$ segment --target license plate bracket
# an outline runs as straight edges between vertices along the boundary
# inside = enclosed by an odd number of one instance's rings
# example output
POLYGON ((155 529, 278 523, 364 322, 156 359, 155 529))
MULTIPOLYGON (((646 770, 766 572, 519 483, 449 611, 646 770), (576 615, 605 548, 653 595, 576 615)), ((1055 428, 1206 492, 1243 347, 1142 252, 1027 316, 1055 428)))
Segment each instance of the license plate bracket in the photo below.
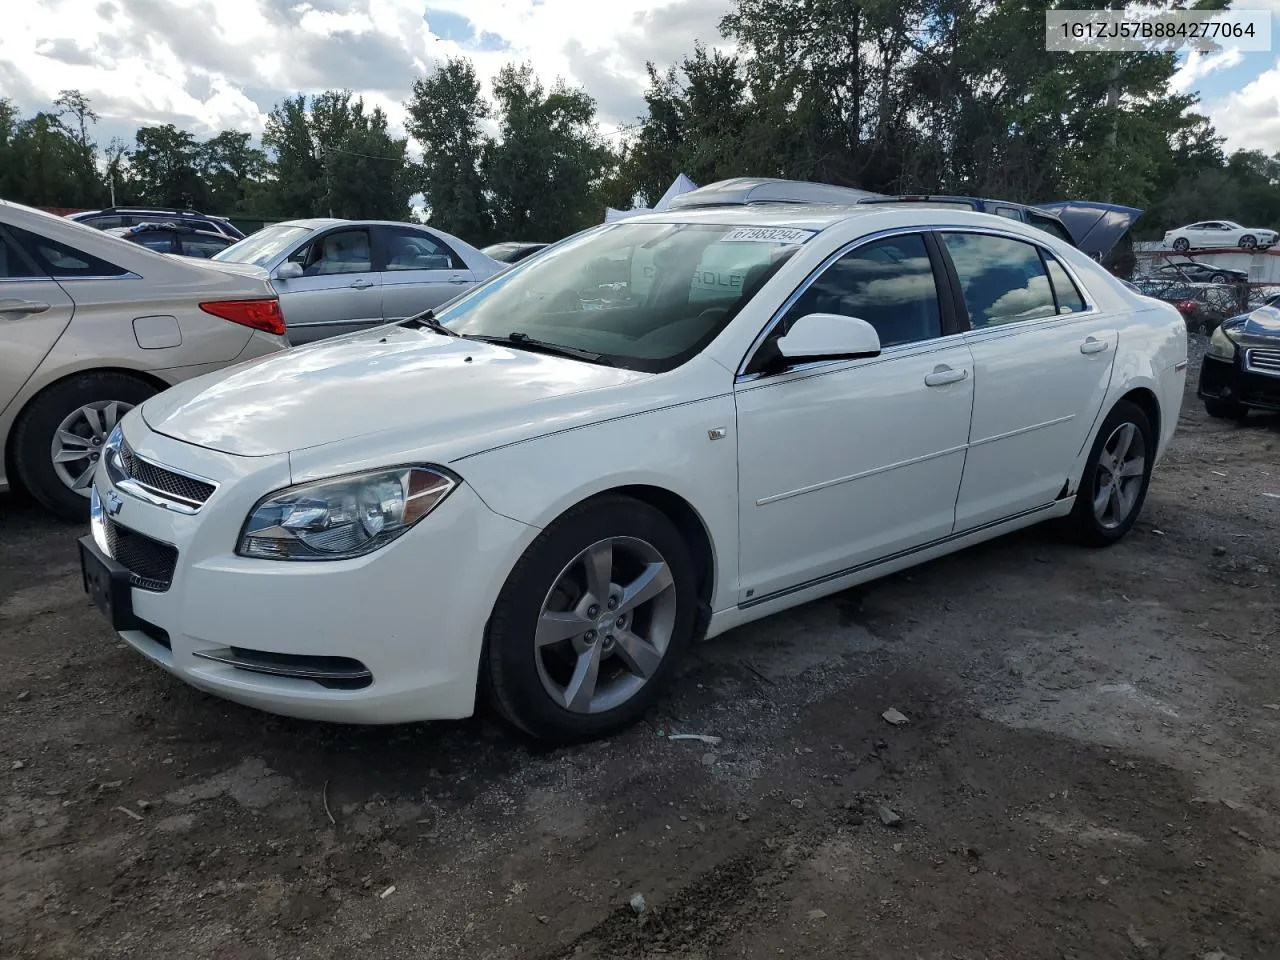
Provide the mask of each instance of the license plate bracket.
POLYGON ((84 536, 78 541, 84 589, 100 612, 106 617, 114 630, 123 631, 139 629, 139 623, 133 612, 131 574, 129 570, 101 551, 91 536, 84 536))

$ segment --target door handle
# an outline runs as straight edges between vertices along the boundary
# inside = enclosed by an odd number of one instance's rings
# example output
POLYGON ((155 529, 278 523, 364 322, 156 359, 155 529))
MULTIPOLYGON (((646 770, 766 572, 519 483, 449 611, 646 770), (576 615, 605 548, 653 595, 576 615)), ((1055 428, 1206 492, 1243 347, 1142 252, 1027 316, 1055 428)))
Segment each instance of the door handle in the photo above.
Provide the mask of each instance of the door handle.
POLYGON ((362 290, 374 286, 371 281, 361 279, 353 281, 348 285, 352 288, 362 290))
POLYGON ((473 282, 467 278, 452 278, 447 281, 449 284, 453 284, 458 285, 473 282))
POLYGON ((941 364, 924 378, 925 385, 931 387, 942 386, 963 381, 968 377, 968 369, 954 369, 941 364))
POLYGON ((1109 348, 1109 343, 1104 340, 1099 340, 1091 336, 1080 345, 1080 352, 1085 355, 1091 355, 1101 353, 1105 351, 1109 348))
POLYGON ((0 300, 0 314, 24 314, 41 313, 50 309, 50 304, 46 302, 14 299, 0 300))

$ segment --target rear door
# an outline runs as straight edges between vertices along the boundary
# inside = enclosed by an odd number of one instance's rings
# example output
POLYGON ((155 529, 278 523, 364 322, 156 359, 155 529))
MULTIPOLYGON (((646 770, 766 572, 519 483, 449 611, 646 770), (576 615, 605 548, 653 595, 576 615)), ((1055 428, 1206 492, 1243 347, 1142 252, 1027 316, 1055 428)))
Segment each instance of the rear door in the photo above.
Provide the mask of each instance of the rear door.
POLYGON ((435 307, 459 294, 475 282, 474 275, 459 255, 441 239, 426 231, 413 228, 381 225, 374 228, 381 262, 382 302, 383 318, 388 321, 401 319, 435 307))
POLYGON ((972 355, 974 370, 974 406, 968 449, 956 510, 957 533, 1049 505, 1059 495, 1083 446, 1089 442, 1109 384, 1119 335, 1117 319, 1092 306, 1067 271, 1048 249, 1023 239, 975 231, 948 231, 939 233, 958 280, 971 331, 964 336, 972 355))
POLYGON ((278 292, 290 342, 295 345, 352 332, 383 323, 381 274, 374 269, 372 241, 369 229, 365 227, 343 227, 332 230, 302 244, 287 259, 303 268, 303 277, 272 280, 278 292))
POLYGON ((71 320, 74 305, 67 293, 18 246, 4 228, 0 225, 0 413, 5 409, 54 345, 71 320))

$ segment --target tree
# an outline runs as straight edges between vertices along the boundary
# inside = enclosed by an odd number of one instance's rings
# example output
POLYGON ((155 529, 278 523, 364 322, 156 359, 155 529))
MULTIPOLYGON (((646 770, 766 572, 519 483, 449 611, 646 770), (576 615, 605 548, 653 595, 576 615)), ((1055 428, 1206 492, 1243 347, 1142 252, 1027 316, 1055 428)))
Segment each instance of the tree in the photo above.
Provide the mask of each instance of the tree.
POLYGON ((267 167, 266 153, 250 145, 250 133, 223 131, 198 146, 196 154, 197 169, 205 183, 210 209, 226 215, 246 212, 246 198, 265 174, 267 167))
POLYGON ((405 153, 407 140, 390 137, 386 115, 379 107, 367 112, 363 100, 346 91, 326 91, 309 101, 302 94, 276 105, 268 119, 262 143, 274 152, 270 178, 251 196, 260 213, 288 216, 330 216, 366 219, 405 219, 408 215, 411 186, 405 153))
POLYGON ((207 205, 208 188, 197 167, 199 147, 191 132, 177 129, 172 123, 158 126, 140 128, 136 135, 136 147, 130 156, 128 191, 132 200, 149 206, 200 209, 207 205))
POLYGON ((593 205, 601 183, 611 164, 611 155, 598 134, 593 98, 558 81, 548 92, 528 65, 502 67, 492 85, 502 138, 486 145, 481 167, 491 194, 496 234, 506 239, 554 240, 600 221, 602 211, 593 205))
POLYGON ((426 199, 429 221, 441 229, 467 239, 474 244, 483 244, 494 238, 493 220, 480 166, 489 139, 482 134, 481 123, 489 115, 489 105, 482 95, 480 83, 470 60, 451 59, 428 76, 414 81, 412 97, 405 105, 410 117, 409 132, 422 147, 423 159, 417 170, 417 182, 426 199))

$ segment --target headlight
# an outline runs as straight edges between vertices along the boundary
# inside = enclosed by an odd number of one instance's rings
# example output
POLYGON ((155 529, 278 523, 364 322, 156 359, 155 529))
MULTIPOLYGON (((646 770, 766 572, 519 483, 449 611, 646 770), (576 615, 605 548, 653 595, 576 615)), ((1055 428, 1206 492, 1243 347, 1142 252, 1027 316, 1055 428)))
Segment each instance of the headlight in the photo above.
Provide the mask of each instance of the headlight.
POLYGON ((1207 352, 1211 356, 1228 361, 1233 360, 1236 352, 1236 345, 1221 325, 1214 330, 1211 336, 1207 352))
POLYGON ((378 549, 392 541, 430 513, 457 486, 457 478, 439 468, 410 466, 344 477, 296 486, 268 496, 253 509, 243 529, 236 552, 242 556, 278 560, 338 560, 362 556, 378 549))

